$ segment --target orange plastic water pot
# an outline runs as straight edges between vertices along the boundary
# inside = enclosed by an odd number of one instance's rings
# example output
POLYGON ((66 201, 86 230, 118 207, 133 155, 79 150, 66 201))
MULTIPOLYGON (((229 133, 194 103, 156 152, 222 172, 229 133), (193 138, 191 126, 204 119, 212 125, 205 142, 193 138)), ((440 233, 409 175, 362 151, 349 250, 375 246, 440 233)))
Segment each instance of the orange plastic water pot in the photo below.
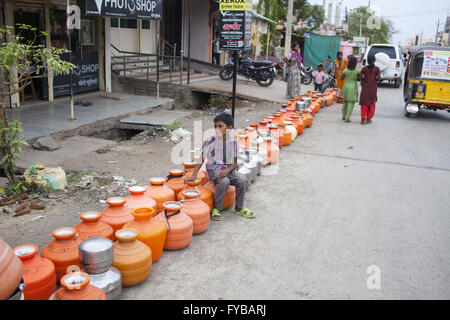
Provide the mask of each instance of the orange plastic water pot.
POLYGON ((252 125, 250 127, 246 127, 246 134, 247 134, 249 138, 249 142, 251 143, 251 141, 257 138, 258 134, 256 128, 257 128, 257 124, 255 128, 252 123, 252 125))
POLYGON ((61 286, 63 287, 56 291, 48 300, 107 300, 106 295, 103 290, 89 284, 90 280, 89 274, 82 272, 73 272, 65 275, 61 280, 61 286))
POLYGON ((13 249, 0 237, 0 300, 5 300, 9 298, 14 292, 20 283, 22 278, 23 269, 23 265, 20 259, 14 253, 13 249))
POLYGON ((279 148, 280 148, 284 146, 284 137, 283 133, 278 126, 279 125, 271 125, 269 126, 273 139, 274 137, 275 144, 276 142, 279 148))
POLYGON ((199 179, 194 180, 196 181, 191 181, 186 183, 187 185, 178 195, 178 201, 182 200, 184 196, 183 192, 187 190, 193 190, 191 189, 198 190, 200 193, 200 199, 206 203, 209 207, 211 211, 213 207, 213 195, 211 191, 207 188, 199 183, 201 183, 201 180, 199 179))
MULTIPOLYGON (((184 177, 188 177, 192 175, 195 169, 196 163, 194 162, 183 162, 184 169, 185 175, 184 173, 184 177)), ((200 179, 202 182, 205 181, 205 175, 207 175, 206 171, 200 170, 199 170, 196 178, 200 179)), ((207 183, 206 181, 205 183, 207 183)))
POLYGON ((280 152, 278 146, 274 143, 273 142, 272 138, 268 137, 269 138, 264 138, 264 143, 261 145, 260 152, 259 152, 265 164, 273 164, 278 162, 279 160, 280 152))
POLYGON ((278 127, 282 135, 284 140, 283 141, 283 145, 285 146, 290 145, 290 144, 292 140, 292 136, 291 132, 285 129, 286 125, 284 122, 280 124, 279 123, 278 127))
POLYGON ((42 248, 41 256, 52 261, 55 267, 57 279, 58 283, 65 274, 74 270, 80 270, 81 268, 78 255, 78 245, 82 242, 76 236, 76 229, 71 227, 64 227, 53 230, 52 235, 55 238, 42 248))
POLYGON ((267 131, 269 130, 267 121, 263 120, 261 120, 260 122, 259 120, 258 130, 261 131, 267 131))
POLYGON ((89 239, 89 238, 104 237, 114 241, 114 229, 108 224, 99 220, 102 218, 100 212, 96 211, 87 211, 80 214, 82 222, 76 225, 75 228, 77 231, 78 239, 82 241, 89 239))
POLYGON ((54 264, 48 259, 37 256, 38 251, 38 247, 32 244, 26 244, 14 248, 14 253, 21 259, 23 266, 23 277, 25 284, 25 288, 23 292, 25 300, 48 300, 51 295, 56 291, 56 273, 54 264))
MULTIPOLYGON (((229 208, 234 204, 236 195, 236 189, 234 186, 230 185, 228 188, 224 198, 223 207, 223 209, 225 209, 229 208)), ((211 182, 210 182, 204 186, 211 191, 214 196, 216 189, 216 188, 215 184, 211 182)))
POLYGON ((190 244, 192 240, 193 230, 193 222, 191 218, 185 213, 181 210, 182 204, 179 202, 172 201, 164 203, 165 213, 162 217, 165 221, 167 225, 168 229, 164 249, 169 250, 174 250, 181 249, 186 247, 190 244))
POLYGON ((152 253, 150 247, 137 239, 138 230, 126 228, 116 231, 115 236, 117 240, 114 244, 113 250, 114 252, 113 261, 112 265, 120 271, 122 278, 122 286, 130 286, 138 284, 144 281, 150 275, 152 266, 152 253))
POLYGON ((138 233, 137 240, 141 241, 145 244, 151 249, 152 255, 152 262, 157 261, 161 256, 163 251, 164 245, 166 238, 167 228, 164 222, 154 216, 154 209, 147 207, 142 207, 133 209, 132 213, 134 220, 127 223, 124 227, 126 229, 135 229, 138 233))
POLYGON ((166 179, 162 177, 157 177, 149 179, 149 185, 145 194, 151 196, 156 202, 157 204, 156 215, 164 210, 163 203, 169 201, 175 201, 175 192, 165 184, 166 179))
POLYGON ((134 219, 131 213, 131 208, 125 206, 126 199, 122 197, 111 197, 107 199, 108 208, 107 207, 101 211, 101 217, 100 221, 108 224, 116 231, 122 228, 124 224, 134 219))
POLYGON ((249 148, 250 146, 250 140, 248 135, 246 134, 241 134, 237 136, 238 140, 239 147, 241 150, 245 150, 249 148))
POLYGON ((143 186, 139 186, 135 185, 137 186, 132 186, 127 189, 130 193, 129 195, 125 197, 126 201, 125 205, 123 206, 130 208, 131 210, 140 207, 151 207, 155 209, 155 214, 157 209, 157 204, 155 200, 150 196, 152 195, 145 194, 147 188, 143 186))
POLYGON ((299 135, 303 133, 305 125, 301 117, 298 115, 293 114, 291 117, 294 128, 295 126, 297 130, 297 134, 299 135))
POLYGON ((313 117, 309 112, 308 110, 304 110, 302 111, 304 116, 306 120, 306 127, 311 127, 313 123, 313 117))
POLYGON ((200 199, 200 193, 196 190, 187 190, 182 192, 183 196, 181 211, 188 215, 193 221, 193 234, 197 234, 205 232, 208 228, 210 223, 210 209, 208 205, 200 199))
POLYGON ((179 192, 183 189, 185 185, 184 178, 184 170, 182 169, 171 169, 173 170, 169 170, 169 174, 173 177, 167 180, 166 185, 174 191, 174 195, 176 199, 177 197, 179 192))

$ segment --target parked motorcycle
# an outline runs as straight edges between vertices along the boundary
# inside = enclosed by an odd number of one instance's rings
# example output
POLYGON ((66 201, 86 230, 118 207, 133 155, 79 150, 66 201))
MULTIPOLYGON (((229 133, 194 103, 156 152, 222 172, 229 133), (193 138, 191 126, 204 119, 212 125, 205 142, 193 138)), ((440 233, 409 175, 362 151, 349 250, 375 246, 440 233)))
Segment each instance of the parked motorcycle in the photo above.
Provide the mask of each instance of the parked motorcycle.
POLYGON ((331 88, 336 88, 337 86, 336 79, 332 73, 330 72, 326 72, 324 77, 324 81, 322 85, 322 92, 325 92, 326 89, 331 88))
MULTIPOLYGON (((241 54, 238 59, 238 74, 248 79, 254 79, 260 86, 264 87, 268 87, 273 83, 274 79, 278 74, 281 67, 278 62, 272 61, 255 61, 241 54)), ((232 58, 230 58, 228 64, 223 67, 219 74, 221 79, 227 81, 233 78, 233 72, 234 62, 232 58)))
POLYGON ((302 63, 301 65, 301 83, 307 85, 311 83, 313 79, 312 71, 313 71, 311 67, 305 67, 302 63))

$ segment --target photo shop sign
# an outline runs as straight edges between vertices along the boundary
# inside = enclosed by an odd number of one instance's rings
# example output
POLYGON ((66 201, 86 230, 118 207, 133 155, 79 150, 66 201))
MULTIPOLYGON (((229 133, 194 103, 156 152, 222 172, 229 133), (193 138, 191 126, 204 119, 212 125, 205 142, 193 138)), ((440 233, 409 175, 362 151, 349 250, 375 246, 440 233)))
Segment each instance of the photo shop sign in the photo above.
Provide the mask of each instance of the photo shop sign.
POLYGON ((87 15, 95 15, 117 17, 123 17, 143 19, 151 19, 160 20, 162 19, 163 5, 163 0, 80 0, 79 2, 83 13, 87 15))
POLYGON ((220 0, 220 7, 219 5, 220 12, 219 35, 219 46, 220 50, 246 50, 251 48, 251 21, 252 17, 251 4, 251 0, 220 0))

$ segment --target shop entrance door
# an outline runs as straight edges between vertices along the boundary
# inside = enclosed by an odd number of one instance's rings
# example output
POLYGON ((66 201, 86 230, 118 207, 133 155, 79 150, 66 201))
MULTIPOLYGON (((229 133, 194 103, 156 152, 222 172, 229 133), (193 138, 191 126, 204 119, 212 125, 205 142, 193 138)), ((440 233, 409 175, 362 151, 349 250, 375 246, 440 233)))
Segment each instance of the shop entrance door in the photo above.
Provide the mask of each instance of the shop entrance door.
MULTIPOLYGON (((40 32, 45 30, 44 19, 44 7, 32 7, 26 8, 21 8, 14 11, 15 34, 23 38, 23 43, 31 43, 34 45, 45 45, 45 37, 40 32), (37 29, 36 33, 30 30, 23 30, 18 27, 17 24, 25 24, 37 29)), ((30 100, 36 100, 41 98, 41 83, 40 79, 33 79, 31 84, 24 88, 24 89, 20 94, 21 101, 30 100)))

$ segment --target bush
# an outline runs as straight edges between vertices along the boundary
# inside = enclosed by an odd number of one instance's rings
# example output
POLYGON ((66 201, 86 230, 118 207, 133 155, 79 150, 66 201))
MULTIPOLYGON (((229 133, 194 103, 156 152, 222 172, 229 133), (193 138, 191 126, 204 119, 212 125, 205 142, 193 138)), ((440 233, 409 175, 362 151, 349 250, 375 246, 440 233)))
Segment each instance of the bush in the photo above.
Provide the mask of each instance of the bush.
POLYGON ((215 108, 220 110, 223 109, 229 109, 232 107, 232 103, 231 99, 227 96, 222 94, 212 94, 210 97, 208 104, 208 108, 215 108))

